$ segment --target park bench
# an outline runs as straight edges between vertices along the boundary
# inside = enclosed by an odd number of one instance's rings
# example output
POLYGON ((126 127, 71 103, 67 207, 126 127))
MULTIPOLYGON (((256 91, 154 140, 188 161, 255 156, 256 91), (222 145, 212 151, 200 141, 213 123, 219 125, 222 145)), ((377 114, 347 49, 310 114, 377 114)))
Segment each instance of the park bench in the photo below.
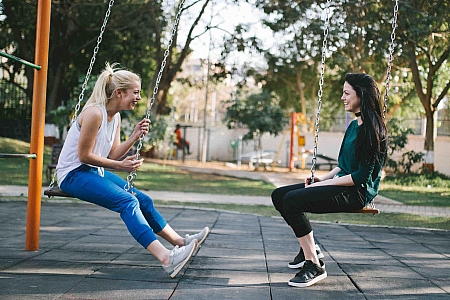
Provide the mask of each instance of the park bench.
POLYGON ((317 162, 316 162, 315 166, 318 170, 322 166, 327 166, 329 170, 331 170, 338 165, 338 161, 335 159, 325 155, 321 154, 316 154, 316 157, 321 159, 323 161, 317 162))
MULTIPOLYGON (((273 163, 275 159, 276 153, 276 151, 270 150, 263 150, 265 151, 261 151, 259 157, 257 151, 246 153, 241 156, 241 162, 247 163, 248 161, 249 167, 250 168, 254 168, 254 165, 258 163, 258 164, 263 166, 265 169, 270 168, 273 163)), ((282 161, 278 161, 279 164, 282 161)))

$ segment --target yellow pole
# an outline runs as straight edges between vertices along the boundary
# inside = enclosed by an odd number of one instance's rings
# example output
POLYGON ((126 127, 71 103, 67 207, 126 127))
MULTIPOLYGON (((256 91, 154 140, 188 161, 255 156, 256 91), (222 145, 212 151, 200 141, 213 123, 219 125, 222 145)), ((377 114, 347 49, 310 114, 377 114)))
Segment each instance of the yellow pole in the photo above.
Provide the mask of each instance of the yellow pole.
POLYGON ((29 174, 28 197, 26 231, 26 241, 25 250, 30 251, 37 251, 39 247, 40 216, 41 204, 42 180, 45 118, 48 63, 50 24, 51 0, 39 0, 37 10, 36 36, 35 55, 35 64, 41 66, 41 70, 34 70, 34 76, 32 106, 31 136, 30 141, 30 153, 36 154, 36 159, 30 160, 29 174))

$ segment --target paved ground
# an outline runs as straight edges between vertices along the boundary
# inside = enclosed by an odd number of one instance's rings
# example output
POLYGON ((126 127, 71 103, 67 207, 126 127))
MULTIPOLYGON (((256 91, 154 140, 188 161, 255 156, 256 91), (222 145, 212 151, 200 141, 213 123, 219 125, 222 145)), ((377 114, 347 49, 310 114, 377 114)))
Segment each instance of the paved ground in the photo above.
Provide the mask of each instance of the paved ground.
MULTIPOLYGON (((282 219, 218 211, 176 207, 159 207, 162 214, 180 234, 193 233, 206 226, 211 227, 211 234, 186 268, 174 280, 167 276, 156 259, 134 241, 117 214, 90 204, 65 202, 42 202, 40 246, 37 252, 24 251, 26 215, 26 202, 0 200, 0 299, 278 299, 450 299, 450 232, 439 230, 420 230, 335 224, 314 223, 315 236, 324 253, 328 278, 311 287, 303 289, 289 287, 286 282, 296 274, 295 270, 287 269, 287 264, 298 251, 298 244, 291 231, 282 219)), ((0 193, 16 191, 14 187, 0 189, 0 193)), ((215 196, 209 201, 215 201, 221 197, 215 196)))

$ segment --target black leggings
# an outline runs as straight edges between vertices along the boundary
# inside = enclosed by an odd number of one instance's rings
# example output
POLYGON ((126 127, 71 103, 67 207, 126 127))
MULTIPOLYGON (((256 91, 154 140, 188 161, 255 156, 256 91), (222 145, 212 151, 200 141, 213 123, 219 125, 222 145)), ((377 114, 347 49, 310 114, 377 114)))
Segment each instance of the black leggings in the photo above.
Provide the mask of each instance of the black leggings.
POLYGON ((284 219, 292 228, 297 238, 305 236, 311 232, 312 228, 308 218, 305 212, 314 213, 330 213, 347 212, 363 208, 365 203, 365 188, 362 186, 324 186, 305 188, 305 183, 280 187, 274 190, 271 196, 274 206, 280 213, 284 219))

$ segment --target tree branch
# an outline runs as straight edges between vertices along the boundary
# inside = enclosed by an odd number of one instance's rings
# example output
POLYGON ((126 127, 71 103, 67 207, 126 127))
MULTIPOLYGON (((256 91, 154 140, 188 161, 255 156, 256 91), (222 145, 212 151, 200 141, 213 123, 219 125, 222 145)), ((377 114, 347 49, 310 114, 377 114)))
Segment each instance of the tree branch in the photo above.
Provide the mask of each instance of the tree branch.
POLYGON ((446 85, 445 87, 436 100, 433 105, 432 105, 434 109, 438 109, 437 108, 439 104, 446 95, 448 92, 450 88, 450 80, 446 85))

